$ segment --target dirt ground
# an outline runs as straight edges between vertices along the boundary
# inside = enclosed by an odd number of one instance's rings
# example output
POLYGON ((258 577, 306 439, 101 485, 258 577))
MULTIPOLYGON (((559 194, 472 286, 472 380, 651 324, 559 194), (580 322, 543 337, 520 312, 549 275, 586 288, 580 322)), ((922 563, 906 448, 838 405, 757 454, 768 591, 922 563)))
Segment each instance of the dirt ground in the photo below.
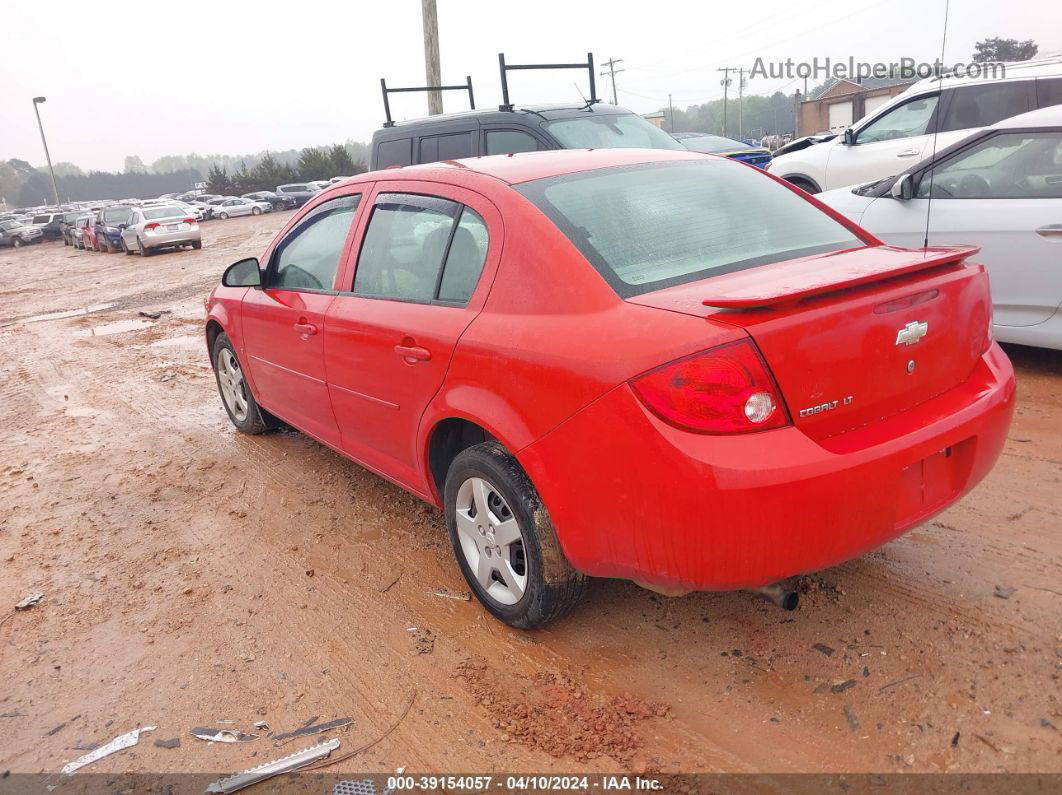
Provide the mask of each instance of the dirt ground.
POLYGON ((476 603, 434 594, 466 592, 437 511, 295 431, 250 438, 234 432, 222 409, 202 340, 203 299, 228 263, 260 252, 288 215, 280 214, 204 224, 204 249, 143 258, 73 251, 56 242, 0 255, 0 771, 46 773, 138 725, 158 726, 138 746, 97 763, 93 771, 161 772, 239 770, 303 746, 276 747, 265 737, 247 744, 208 744, 189 735, 192 727, 295 729, 313 717, 354 719, 338 736, 347 750, 380 738, 412 706, 391 735, 332 771, 618 771, 1062 771, 1062 353, 1008 348, 1019 373, 1019 404, 1011 435, 997 468, 975 492, 934 521, 869 555, 805 580, 800 609, 788 614, 750 593, 697 594, 671 600, 619 581, 598 581, 576 613, 537 632, 514 631, 491 619, 476 603), (38 606, 16 612, 14 604, 35 590, 45 594, 38 606), (177 737, 180 748, 157 748, 152 741, 177 737), (138 316, 140 310, 166 310, 157 321, 138 316))

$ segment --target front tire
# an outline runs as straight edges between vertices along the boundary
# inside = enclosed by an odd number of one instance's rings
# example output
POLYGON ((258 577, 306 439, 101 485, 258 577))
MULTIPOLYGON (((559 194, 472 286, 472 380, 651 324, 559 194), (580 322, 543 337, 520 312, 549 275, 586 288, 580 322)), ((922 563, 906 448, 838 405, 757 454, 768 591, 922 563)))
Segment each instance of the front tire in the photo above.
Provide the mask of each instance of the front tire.
POLYGON ((252 394, 233 346, 226 333, 222 332, 215 339, 212 349, 212 362, 218 387, 226 412, 234 426, 242 433, 256 435, 277 428, 278 420, 258 406, 252 394))
POLYGON ((13 239, 12 244, 13 248, 18 248, 22 247, 23 243, 22 240, 17 237, 13 239))
POLYGON ((124 236, 121 240, 121 248, 124 253, 131 256, 134 253, 129 248, 125 241, 124 236))
POLYGON ((257 207, 253 207, 252 210, 252 215, 260 215, 262 211, 261 209, 257 207))
POLYGON ((218 218, 223 220, 228 218, 229 217, 227 213, 226 212, 222 212, 218 214, 218 218))
POLYGON ((454 552, 466 581, 486 609, 499 619, 517 628, 535 628, 568 612, 581 600, 588 579, 573 568, 564 555, 551 520, 534 486, 516 459, 501 444, 492 441, 470 447, 459 454, 448 469, 444 490, 445 517, 454 552))

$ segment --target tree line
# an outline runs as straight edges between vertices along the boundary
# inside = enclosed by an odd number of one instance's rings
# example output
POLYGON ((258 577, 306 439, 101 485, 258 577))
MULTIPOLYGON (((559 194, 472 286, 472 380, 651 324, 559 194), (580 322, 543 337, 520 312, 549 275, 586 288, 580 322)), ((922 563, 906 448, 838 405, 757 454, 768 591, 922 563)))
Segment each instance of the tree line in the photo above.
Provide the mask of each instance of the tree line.
POLYGON ((326 180, 334 176, 350 176, 364 172, 366 168, 362 160, 355 161, 345 145, 337 144, 328 147, 311 147, 301 150, 297 159, 293 164, 279 162, 267 151, 252 168, 241 161, 231 174, 225 166, 216 163, 211 165, 206 178, 208 192, 224 195, 249 193, 255 191, 274 190, 278 185, 303 181, 326 180))

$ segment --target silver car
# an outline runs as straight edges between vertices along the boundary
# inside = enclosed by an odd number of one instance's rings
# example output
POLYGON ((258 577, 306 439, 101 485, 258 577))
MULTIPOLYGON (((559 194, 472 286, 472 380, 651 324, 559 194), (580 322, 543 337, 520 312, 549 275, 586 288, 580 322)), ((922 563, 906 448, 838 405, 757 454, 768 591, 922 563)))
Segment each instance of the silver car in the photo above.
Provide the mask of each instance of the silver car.
POLYGON ((259 215, 265 212, 271 212, 273 208, 268 202, 256 201, 239 197, 228 197, 223 201, 217 204, 214 209, 214 216, 221 219, 243 215, 259 215))
POLYGON ((202 247, 199 221, 186 209, 175 204, 140 208, 133 208, 129 220, 121 232, 121 245, 126 254, 138 253, 142 256, 148 256, 158 249, 168 247, 178 247, 189 245, 196 250, 202 247))

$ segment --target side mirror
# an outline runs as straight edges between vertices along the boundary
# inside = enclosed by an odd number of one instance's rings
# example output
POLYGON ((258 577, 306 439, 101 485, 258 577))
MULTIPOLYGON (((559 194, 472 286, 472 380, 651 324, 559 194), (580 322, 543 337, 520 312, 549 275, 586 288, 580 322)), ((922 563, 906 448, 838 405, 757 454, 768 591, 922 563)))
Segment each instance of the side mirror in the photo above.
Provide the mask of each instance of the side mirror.
POLYGON ((849 127, 850 128, 846 128, 843 134, 843 141, 845 145, 854 145, 856 141, 855 137, 855 133, 853 129, 849 127))
POLYGON ((128 228, 126 223, 120 223, 117 228, 121 231, 122 231, 128 228))
POLYGON ((913 184, 910 174, 904 174, 897 178, 890 190, 890 194, 892 198, 902 201, 909 201, 913 196, 913 184))
POLYGON ((225 271, 222 278, 222 285, 230 287, 261 287, 261 273, 258 259, 253 257, 241 260, 229 266, 225 271))

